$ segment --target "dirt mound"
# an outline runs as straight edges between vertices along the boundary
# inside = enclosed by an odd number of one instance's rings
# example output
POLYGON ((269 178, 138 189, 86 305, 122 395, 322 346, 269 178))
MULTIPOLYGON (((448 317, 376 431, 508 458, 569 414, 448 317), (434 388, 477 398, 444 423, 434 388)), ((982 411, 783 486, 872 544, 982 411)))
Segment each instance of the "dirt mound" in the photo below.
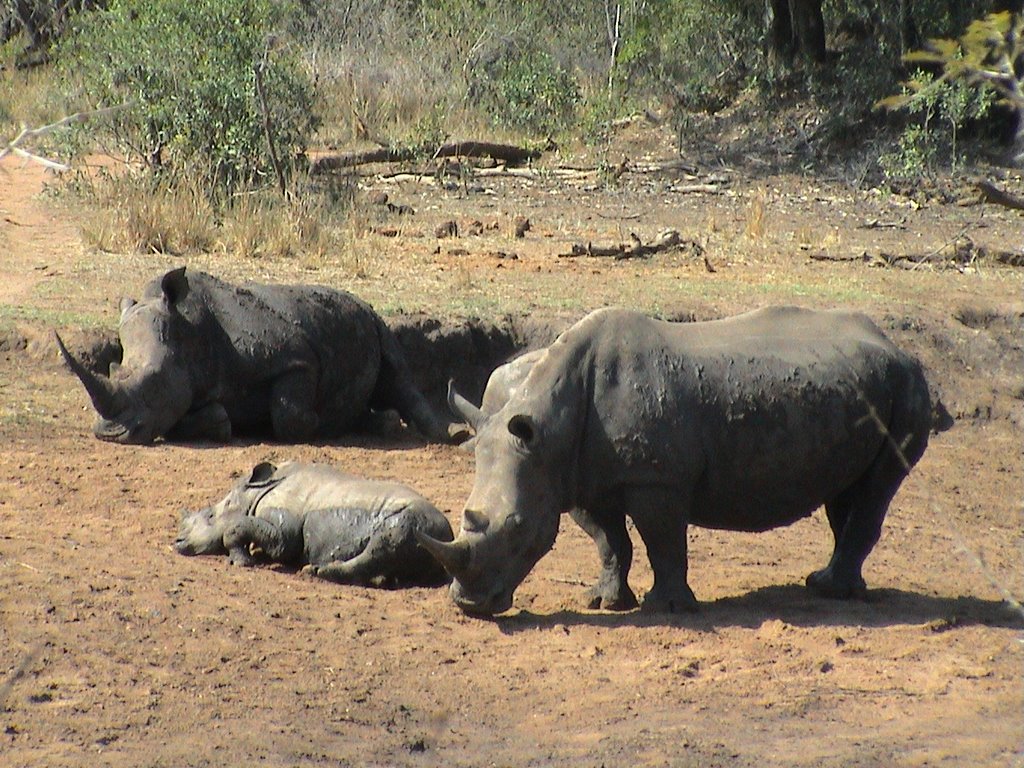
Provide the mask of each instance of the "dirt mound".
MULTIPOLYGON (((910 316, 884 315, 879 322, 896 344, 917 357, 925 367, 935 409, 934 422, 936 429, 949 428, 954 420, 1010 419, 1014 424, 1024 424, 1024 307, 971 304, 959 307, 950 314, 935 313, 910 316)), ((443 318, 422 313, 391 318, 389 324, 404 351, 416 384, 437 409, 445 409, 448 380, 453 380, 461 393, 479 403, 489 375, 496 367, 521 352, 546 346, 580 316, 567 315, 543 317, 507 314, 495 321, 474 318, 443 318)), ((107 374, 111 362, 121 360, 121 349, 115 331, 89 329, 67 332, 66 344, 92 371, 107 374)), ((35 357, 55 352, 49 334, 12 332, 0 339, 0 351, 27 352, 35 357)), ((677 322, 713 319, 714 314, 680 311, 667 314, 666 319, 677 322)))
POLYGON ((955 420, 978 420, 1007 419, 1018 426, 1024 422, 1024 307, 995 307, 974 304, 957 308, 951 314, 941 313, 901 316, 886 315, 880 322, 897 345, 917 356, 924 366, 933 394, 933 403, 941 402, 955 420))
POLYGON ((453 379, 460 392, 479 403, 489 375, 495 368, 520 352, 546 346, 562 331, 578 318, 569 316, 541 318, 518 315, 506 315, 494 322, 477 318, 444 319, 421 314, 391 319, 389 323, 404 351, 417 384, 431 401, 445 407, 448 381, 453 379))

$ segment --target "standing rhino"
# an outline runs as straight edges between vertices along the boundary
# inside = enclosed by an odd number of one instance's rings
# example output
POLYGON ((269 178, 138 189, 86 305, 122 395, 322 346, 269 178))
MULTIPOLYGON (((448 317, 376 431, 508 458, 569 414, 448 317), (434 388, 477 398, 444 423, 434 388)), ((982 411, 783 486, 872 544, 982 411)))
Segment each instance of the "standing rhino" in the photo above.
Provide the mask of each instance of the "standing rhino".
POLYGON ((452 530, 445 516, 417 492, 399 483, 362 479, 324 465, 287 462, 278 467, 266 462, 256 465, 248 478, 240 480, 221 501, 210 507, 183 515, 174 548, 183 555, 228 554, 233 564, 252 565, 255 561, 250 550, 254 545, 273 561, 306 566, 317 576, 342 583, 401 585, 411 584, 434 585, 444 583, 448 577, 437 561, 418 545, 414 532, 431 536, 431 540, 452 541, 452 530))
POLYGON ((209 275, 181 267, 148 284, 140 301, 122 299, 119 334, 124 356, 120 366, 112 366, 110 378, 93 374, 68 352, 58 334, 57 343, 68 365, 83 383, 99 415, 94 431, 98 439, 143 445, 159 437, 228 441, 235 432, 268 433, 284 443, 337 435, 356 425, 370 410, 395 409, 429 439, 449 443, 465 436, 454 425, 436 415, 413 383, 397 340, 369 305, 347 292, 314 286, 261 285, 233 286, 209 275))
POLYGON ((929 390, 919 364, 896 348, 872 322, 860 314, 773 307, 718 321, 674 325, 620 309, 595 311, 562 334, 548 349, 504 406, 490 415, 467 409, 466 418, 476 421, 476 475, 458 539, 450 543, 419 537, 454 578, 450 595, 467 613, 494 614, 510 609, 515 588, 554 543, 562 511, 569 511, 597 543, 603 571, 588 595, 588 606, 622 611, 638 604, 627 580, 633 551, 625 519, 630 516, 645 544, 655 577, 642 607, 655 611, 693 609, 697 602, 687 582, 687 525, 742 531, 761 531, 793 523, 824 504, 836 544, 829 564, 807 578, 808 586, 822 594, 843 599, 865 593, 862 564, 879 537, 883 518, 898 487, 926 448, 930 422, 929 390))

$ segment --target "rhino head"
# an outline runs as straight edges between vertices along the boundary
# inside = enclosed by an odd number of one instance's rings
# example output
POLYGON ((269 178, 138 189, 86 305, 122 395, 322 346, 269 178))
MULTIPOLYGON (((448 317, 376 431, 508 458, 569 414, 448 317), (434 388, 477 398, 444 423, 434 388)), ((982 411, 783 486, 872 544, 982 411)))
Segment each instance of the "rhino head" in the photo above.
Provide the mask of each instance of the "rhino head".
POLYGON ((255 466, 248 477, 239 480, 222 500, 211 506, 192 512, 185 511, 182 515, 174 547, 177 552, 184 555, 211 555, 228 553, 222 537, 231 523, 251 513, 262 498, 280 483, 282 478, 277 476, 278 468, 269 462, 263 462, 255 466))
POLYGON ((69 352, 57 334, 57 344, 67 364, 83 384, 99 416, 93 430, 98 439, 128 444, 146 444, 167 433, 189 410, 193 400, 192 384, 187 367, 187 348, 195 334, 193 327, 179 311, 179 305, 189 293, 189 285, 183 267, 166 273, 161 281, 159 295, 145 297, 140 303, 130 299, 122 299, 119 332, 123 355, 121 364, 111 365, 110 376, 96 375, 69 352))
POLYGON ((500 614, 512 607, 513 592, 555 541, 561 513, 569 508, 570 489, 575 473, 566 460, 571 448, 557 424, 547 429, 541 420, 514 409, 511 404, 488 416, 451 391, 449 403, 476 431, 474 448, 476 463, 474 487, 464 509, 459 537, 453 542, 442 542, 416 531, 419 541, 444 567, 453 578, 450 591, 453 601, 467 613, 486 615, 500 614))

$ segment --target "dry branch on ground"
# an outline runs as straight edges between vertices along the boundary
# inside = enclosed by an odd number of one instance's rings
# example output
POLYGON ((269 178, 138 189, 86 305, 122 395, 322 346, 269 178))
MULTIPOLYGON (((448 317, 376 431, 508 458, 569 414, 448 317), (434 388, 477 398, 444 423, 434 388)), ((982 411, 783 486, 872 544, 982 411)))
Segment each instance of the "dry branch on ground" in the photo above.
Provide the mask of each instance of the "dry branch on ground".
MULTIPOLYGON (((524 164, 541 156, 541 150, 532 149, 506 144, 473 140, 475 141, 452 142, 441 145, 429 156, 434 159, 453 157, 485 157, 514 166, 524 164)), ((408 162, 424 156, 424 153, 409 148, 399 149, 388 147, 382 147, 374 149, 320 157, 311 162, 310 172, 316 174, 373 163, 408 162)))
POLYGON ((658 253, 686 247, 691 249, 696 255, 703 256, 704 252, 703 246, 692 240, 684 240, 676 229, 668 229, 661 232, 649 243, 644 243, 636 233, 630 233, 631 242, 608 245, 596 245, 590 242, 573 244, 569 253, 558 254, 560 258, 588 257, 609 257, 618 260, 637 258, 647 258, 658 253))
POLYGON ((976 185, 981 192, 984 201, 997 204, 1013 209, 1020 210, 1024 210, 1024 198, 1013 195, 997 187, 992 183, 986 180, 977 180, 976 185))

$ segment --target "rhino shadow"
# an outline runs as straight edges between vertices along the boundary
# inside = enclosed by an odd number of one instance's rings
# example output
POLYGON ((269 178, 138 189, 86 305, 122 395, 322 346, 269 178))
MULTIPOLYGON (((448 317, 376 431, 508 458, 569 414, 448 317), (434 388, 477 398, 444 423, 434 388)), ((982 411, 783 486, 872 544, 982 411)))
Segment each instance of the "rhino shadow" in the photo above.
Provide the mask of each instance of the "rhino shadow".
POLYGON ((638 610, 621 613, 562 610, 549 614, 537 614, 525 609, 508 616, 497 616, 492 619, 502 633, 512 635, 528 630, 594 626, 607 628, 630 627, 675 627, 711 633, 722 627, 759 628, 765 621, 778 620, 796 627, 849 626, 879 628, 928 623, 936 633, 974 625, 1024 630, 1024 614, 1005 601, 965 596, 953 597, 926 595, 899 589, 885 588, 872 589, 864 600, 834 601, 809 594, 804 586, 793 584, 761 587, 744 594, 701 603, 697 613, 667 614, 648 614, 638 610))

